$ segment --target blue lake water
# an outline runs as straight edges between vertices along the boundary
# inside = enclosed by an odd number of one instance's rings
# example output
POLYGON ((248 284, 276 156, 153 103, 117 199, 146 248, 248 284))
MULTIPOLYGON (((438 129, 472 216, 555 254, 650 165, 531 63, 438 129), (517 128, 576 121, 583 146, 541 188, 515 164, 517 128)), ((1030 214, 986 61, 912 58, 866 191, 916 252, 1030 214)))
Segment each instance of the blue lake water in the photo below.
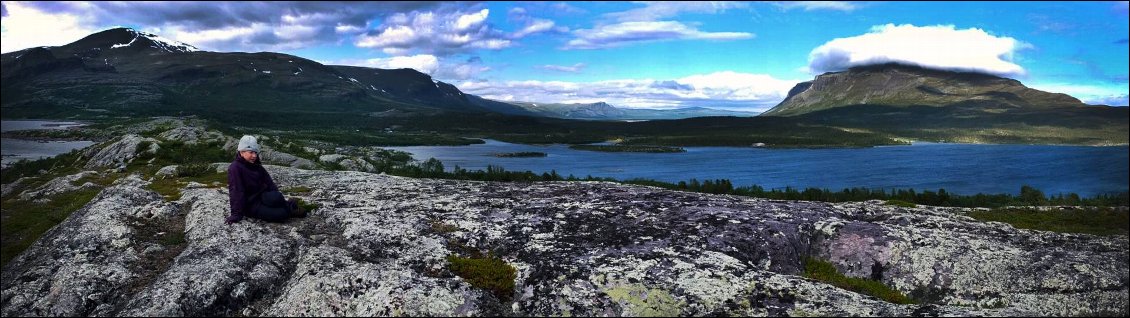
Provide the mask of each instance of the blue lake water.
POLYGON ((534 146, 487 140, 486 144, 463 146, 421 146, 388 148, 410 152, 416 160, 440 159, 449 171, 455 166, 471 170, 484 169, 488 165, 500 166, 509 171, 532 171, 538 173, 554 170, 561 175, 608 177, 620 179, 645 178, 670 182, 698 179, 729 179, 736 186, 759 185, 767 189, 791 187, 798 188, 813 187, 837 190, 853 187, 929 190, 943 189, 957 194, 1002 193, 1018 194, 1021 185, 1030 185, 1049 194, 1073 192, 1085 196, 1126 191, 1130 188, 1130 146, 1103 147, 1027 145, 995 145, 916 143, 910 146, 891 146, 844 149, 782 149, 715 147, 685 147, 686 153, 613 153, 573 150, 564 145, 534 146), (527 151, 544 152, 548 157, 532 158, 499 158, 493 154, 527 151))
MULTIPOLYGON (((66 153, 72 150, 84 148, 95 143, 91 141, 38 141, 7 138, 0 138, 0 166, 5 167, 21 159, 34 160, 66 153)), ((2 120, 0 124, 0 131, 4 132, 20 130, 51 129, 64 129, 69 127, 80 126, 84 124, 75 122, 22 120, 18 121, 2 120)))

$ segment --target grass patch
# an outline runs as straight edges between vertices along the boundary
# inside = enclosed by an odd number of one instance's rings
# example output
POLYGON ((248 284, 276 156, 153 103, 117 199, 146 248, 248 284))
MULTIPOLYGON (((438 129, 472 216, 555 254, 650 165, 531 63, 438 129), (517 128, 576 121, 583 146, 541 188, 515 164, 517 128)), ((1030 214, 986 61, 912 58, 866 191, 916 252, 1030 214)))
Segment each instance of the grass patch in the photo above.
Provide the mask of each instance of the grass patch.
POLYGON ((908 208, 916 208, 917 206, 916 204, 900 200, 889 200, 887 201, 886 201, 885 205, 901 207, 908 208))
POLYGON ((280 191, 286 193, 299 194, 304 194, 312 192, 312 191, 313 190, 308 187, 302 186, 298 186, 296 187, 292 187, 284 189, 280 191))
MULTIPOLYGON (((180 199, 182 195, 181 191, 188 182, 196 182, 213 187, 222 187, 227 185, 227 172, 219 173, 210 170, 206 174, 191 176, 175 178, 158 179, 151 181, 147 188, 156 192, 169 201, 176 201, 180 199)), ((179 166, 177 175, 181 174, 179 166)))
POLYGON ((1109 207, 1086 207, 1070 210, 1055 210, 1047 211, 1025 208, 1003 208, 986 211, 977 211, 971 212, 967 215, 982 221, 991 221, 1007 223, 1017 228, 1049 231, 1065 233, 1081 233, 1099 235, 1127 235, 1130 230, 1130 211, 1117 209, 1109 207))
POLYGON ((38 203, 31 200, 26 201, 15 198, 8 199, 3 201, 3 221, 0 225, 1 232, 0 237, 0 263, 5 265, 11 260, 29 247, 46 232, 69 217, 75 211, 86 205, 90 201, 100 192, 101 188, 88 188, 62 193, 49 197, 50 201, 45 203, 38 203))
POLYGON ((308 214, 320 207, 318 204, 310 202, 306 202, 306 201, 300 198, 295 198, 297 202, 298 207, 300 208, 308 214))
POLYGON ((513 293, 516 276, 516 269, 512 266, 491 254, 486 256, 466 258, 453 255, 447 257, 449 264, 448 268, 457 275, 463 278, 474 287, 488 290, 499 299, 503 301, 508 301, 513 293))
POLYGON ((160 244, 164 246, 177 246, 186 243, 184 232, 168 232, 160 238, 160 244))
POLYGON ((914 303, 910 298, 878 281, 873 280, 849 277, 845 276, 837 271, 833 264, 814 258, 809 257, 805 259, 805 269, 804 276, 813 279, 820 281, 851 291, 875 297, 888 302, 899 304, 910 304, 914 303))

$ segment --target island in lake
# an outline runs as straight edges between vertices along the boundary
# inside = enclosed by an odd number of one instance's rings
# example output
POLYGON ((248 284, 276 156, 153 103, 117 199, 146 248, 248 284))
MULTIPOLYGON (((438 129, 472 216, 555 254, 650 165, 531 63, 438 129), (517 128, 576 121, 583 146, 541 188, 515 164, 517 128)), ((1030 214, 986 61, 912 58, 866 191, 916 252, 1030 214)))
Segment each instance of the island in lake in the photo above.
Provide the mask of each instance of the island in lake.
POLYGON ((679 147, 659 146, 637 145, 571 145, 569 148, 577 150, 597 151, 606 152, 635 152, 658 153, 676 153, 687 152, 684 148, 679 147))
POLYGON ((541 152, 514 152, 510 153, 499 153, 493 154, 497 157, 508 158, 514 158, 537 157, 546 157, 548 154, 541 152))

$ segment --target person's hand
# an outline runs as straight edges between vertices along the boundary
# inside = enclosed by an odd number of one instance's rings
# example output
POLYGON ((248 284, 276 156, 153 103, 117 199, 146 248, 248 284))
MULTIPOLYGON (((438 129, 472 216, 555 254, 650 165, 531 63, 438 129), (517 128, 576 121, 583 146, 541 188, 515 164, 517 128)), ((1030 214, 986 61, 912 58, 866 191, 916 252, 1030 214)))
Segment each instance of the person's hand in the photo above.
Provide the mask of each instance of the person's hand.
POLYGON ((231 215, 225 219, 225 224, 229 224, 238 223, 243 217, 240 215, 231 215))

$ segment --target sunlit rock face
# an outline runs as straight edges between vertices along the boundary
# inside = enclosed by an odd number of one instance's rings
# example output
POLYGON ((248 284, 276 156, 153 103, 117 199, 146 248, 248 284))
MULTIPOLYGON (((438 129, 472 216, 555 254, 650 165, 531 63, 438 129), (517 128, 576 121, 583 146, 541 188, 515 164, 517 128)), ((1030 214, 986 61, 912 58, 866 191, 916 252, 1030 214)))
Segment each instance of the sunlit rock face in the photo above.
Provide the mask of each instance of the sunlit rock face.
POLYGON ((321 206, 308 217, 276 225, 252 219, 226 226, 223 221, 228 212, 227 190, 190 183, 179 200, 167 203, 138 177, 121 179, 3 268, 2 312, 4 316, 329 316, 454 315, 458 316, 549 315, 604 316, 799 315, 899 316, 918 315, 1125 315, 1128 301, 1127 236, 1102 237, 1014 229, 1006 224, 976 222, 955 208, 898 208, 874 202, 837 204, 771 200, 680 192, 602 182, 500 183, 406 178, 358 172, 331 172, 267 166, 281 188, 309 188, 297 195, 321 206), (448 270, 447 255, 465 255, 470 250, 494 254, 517 269, 513 292, 503 297, 473 286, 448 270), (920 301, 915 305, 893 304, 799 276, 806 256, 827 260, 848 276, 876 279, 920 301))

